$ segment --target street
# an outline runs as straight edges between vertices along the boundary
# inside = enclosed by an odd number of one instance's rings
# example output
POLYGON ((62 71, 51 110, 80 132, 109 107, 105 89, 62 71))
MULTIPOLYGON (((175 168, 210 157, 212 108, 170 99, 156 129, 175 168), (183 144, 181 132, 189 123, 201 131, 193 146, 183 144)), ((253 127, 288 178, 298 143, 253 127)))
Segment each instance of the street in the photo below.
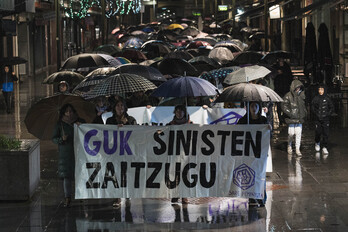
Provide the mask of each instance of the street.
MULTIPOLYGON (((338 115, 332 118, 329 143, 329 155, 324 155, 314 150, 314 132, 312 123, 308 121, 304 124, 301 149, 302 157, 287 154, 286 150, 287 140, 287 127, 275 127, 271 143, 273 160, 273 172, 267 174, 267 200, 265 208, 248 208, 247 199, 237 198, 189 198, 189 204, 172 204, 169 199, 122 199, 121 207, 117 209, 112 208, 113 199, 91 200, 80 201, 73 200, 71 208, 63 208, 63 195, 62 182, 56 175, 58 154, 56 145, 49 141, 40 141, 41 155, 41 179, 39 187, 30 201, 0 201, 0 225, 1 231, 176 231, 203 230, 216 231, 348 231, 348 213, 348 195, 348 170, 347 143, 347 102, 343 101, 338 115)), ((28 133, 23 122, 28 108, 41 97, 52 95, 53 86, 40 84, 47 73, 43 73, 34 77, 28 77, 21 83, 15 85, 15 92, 14 113, 8 115, 3 107, 0 111, 0 133, 23 139, 34 139, 35 137, 28 133)))

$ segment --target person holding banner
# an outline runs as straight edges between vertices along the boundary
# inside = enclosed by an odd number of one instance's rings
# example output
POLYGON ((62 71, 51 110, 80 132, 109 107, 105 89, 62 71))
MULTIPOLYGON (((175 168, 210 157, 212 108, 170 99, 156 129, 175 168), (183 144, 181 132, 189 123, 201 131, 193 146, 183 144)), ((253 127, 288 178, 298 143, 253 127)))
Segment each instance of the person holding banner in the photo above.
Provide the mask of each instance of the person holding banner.
POLYGON ((5 100, 5 102, 7 110, 7 114, 10 114, 12 105, 11 103, 13 90, 13 83, 19 79, 16 77, 14 72, 11 73, 9 67, 10 66, 5 66, 4 69, 4 71, 1 76, 1 84, 0 89, 1 87, 5 100))
MULTIPOLYGON (((132 117, 127 114, 127 106, 124 100, 122 99, 117 99, 115 102, 115 104, 112 109, 113 114, 114 115, 106 120, 106 124, 119 125, 117 126, 130 125, 137 125, 136 119, 132 117)), ((121 200, 120 198, 116 198, 113 204, 114 209, 115 208, 119 208, 121 204, 121 200)))
MULTIPOLYGON (((168 123, 168 125, 175 125, 190 124, 192 123, 189 118, 189 116, 187 113, 186 107, 183 105, 177 105, 174 110, 174 115, 173 120, 168 123)), ((172 197, 171 202, 174 203, 178 202, 179 199, 177 198, 173 198, 172 197)), ((188 199, 186 198, 182 198, 182 203, 186 204, 188 203, 188 199)))
POLYGON ((59 111, 59 118, 54 130, 52 138, 53 143, 58 145, 59 158, 58 156, 58 173, 59 177, 63 179, 63 184, 65 199, 64 203, 64 207, 70 207, 71 202, 72 190, 72 182, 74 177, 75 169, 74 143, 74 124, 80 125, 80 124, 85 122, 85 120, 78 117, 77 112, 71 104, 64 104, 59 111))
MULTIPOLYGON (((261 115, 261 107, 259 103, 257 102, 250 102, 249 105, 249 109, 245 115, 241 118, 240 119, 237 124, 268 124, 269 126, 270 131, 272 128, 271 124, 269 124, 268 119, 264 116, 261 115), (247 116, 247 115, 249 111, 249 120, 247 116)), ((263 200, 257 199, 249 198, 249 206, 257 206, 264 207, 267 198, 266 193, 266 181, 265 184, 265 191, 264 196, 265 196, 263 200)))

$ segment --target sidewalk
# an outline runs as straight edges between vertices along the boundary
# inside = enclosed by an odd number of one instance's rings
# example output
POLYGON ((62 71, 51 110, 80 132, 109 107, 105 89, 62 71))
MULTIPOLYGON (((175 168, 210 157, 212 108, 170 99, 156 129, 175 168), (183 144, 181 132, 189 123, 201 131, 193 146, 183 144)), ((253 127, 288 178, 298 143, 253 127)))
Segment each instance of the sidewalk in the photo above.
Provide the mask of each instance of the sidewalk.
MULTIPOLYGON (((286 154, 287 127, 275 128, 272 144, 273 172, 267 175, 267 191, 268 199, 265 208, 249 209, 246 203, 246 199, 234 198, 190 198, 187 205, 181 203, 172 205, 169 199, 137 199, 123 200, 121 208, 117 209, 112 208, 113 199, 79 201, 74 200, 71 208, 63 208, 62 203, 63 196, 62 183, 57 177, 56 173, 57 165, 57 146, 50 141, 41 141, 41 179, 39 187, 31 200, 23 202, 10 202, 0 201, 0 231, 131 231, 251 231, 348 231, 348 155, 347 102, 344 103, 339 115, 333 119, 330 133, 329 146, 330 155, 324 156, 314 151, 313 143, 314 133, 313 126, 310 121, 304 125, 302 141, 302 157, 286 154)), ((52 87, 40 84, 46 74, 42 74, 34 77, 27 78, 20 84, 15 86, 15 109, 13 114, 6 114, 5 109, 0 108, 0 134, 5 134, 20 138, 35 138, 27 132, 23 121, 27 111, 33 103, 42 97, 52 94, 52 87)))

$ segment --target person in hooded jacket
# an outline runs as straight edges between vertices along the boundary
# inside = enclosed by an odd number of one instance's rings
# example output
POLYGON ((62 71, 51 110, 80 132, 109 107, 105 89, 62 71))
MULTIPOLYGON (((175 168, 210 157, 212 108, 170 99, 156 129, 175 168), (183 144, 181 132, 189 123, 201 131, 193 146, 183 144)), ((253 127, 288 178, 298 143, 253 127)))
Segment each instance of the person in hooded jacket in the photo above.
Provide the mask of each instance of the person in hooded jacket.
POLYGON ((302 156, 300 151, 302 131, 302 125, 304 122, 307 115, 307 112, 305 103, 305 99, 304 86, 302 82, 298 80, 293 80, 290 86, 290 92, 286 93, 281 104, 281 108, 285 115, 285 121, 288 125, 288 144, 287 148, 288 154, 292 154, 292 146, 294 135, 295 137, 295 141, 296 155, 302 156))
POLYGON ((330 98, 327 94, 327 89, 326 85, 322 84, 318 88, 318 94, 313 99, 311 103, 311 113, 312 111, 314 116, 315 122, 315 149, 318 153, 320 150, 320 146, 322 147, 322 151, 324 154, 328 154, 327 146, 328 142, 329 127, 330 123, 330 117, 334 110, 334 106, 330 98), (320 143, 321 138, 322 138, 322 142, 320 143))
POLYGON ((63 94, 68 93, 69 93, 69 89, 70 87, 68 83, 69 82, 64 81, 60 81, 60 83, 58 85, 58 92, 63 94))

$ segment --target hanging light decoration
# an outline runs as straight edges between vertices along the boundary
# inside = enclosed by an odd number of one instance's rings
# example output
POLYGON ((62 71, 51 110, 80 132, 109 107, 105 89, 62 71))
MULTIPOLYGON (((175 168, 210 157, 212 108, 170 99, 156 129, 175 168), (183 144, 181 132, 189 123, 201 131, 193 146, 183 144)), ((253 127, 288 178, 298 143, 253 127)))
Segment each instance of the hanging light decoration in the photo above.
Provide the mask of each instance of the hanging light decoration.
POLYGON ((135 14, 139 13, 141 8, 141 0, 78 0, 80 1, 74 0, 67 0, 67 4, 63 4, 65 0, 61 0, 60 3, 65 15, 70 18, 78 18, 80 19, 88 16, 88 10, 94 5, 101 9, 101 1, 105 1, 106 7, 105 15, 108 19, 118 13, 122 15, 123 14, 129 14, 131 11, 135 14))

